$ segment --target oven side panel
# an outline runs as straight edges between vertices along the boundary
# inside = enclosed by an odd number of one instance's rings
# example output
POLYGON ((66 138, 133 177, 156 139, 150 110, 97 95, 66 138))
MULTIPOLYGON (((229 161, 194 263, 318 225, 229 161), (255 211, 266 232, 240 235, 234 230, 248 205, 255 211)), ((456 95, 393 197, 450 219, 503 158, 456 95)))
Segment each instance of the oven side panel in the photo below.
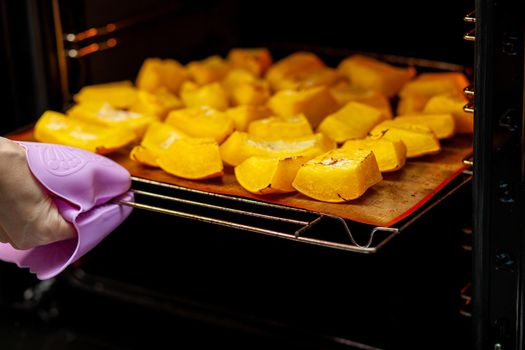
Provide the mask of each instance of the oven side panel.
POLYGON ((474 162, 474 326, 476 349, 511 349, 522 348, 521 330, 523 315, 520 311, 523 278, 520 274, 522 264, 523 240, 523 140, 523 95, 524 71, 523 38, 524 4, 517 1, 493 1, 477 0, 476 5, 475 117, 474 162))

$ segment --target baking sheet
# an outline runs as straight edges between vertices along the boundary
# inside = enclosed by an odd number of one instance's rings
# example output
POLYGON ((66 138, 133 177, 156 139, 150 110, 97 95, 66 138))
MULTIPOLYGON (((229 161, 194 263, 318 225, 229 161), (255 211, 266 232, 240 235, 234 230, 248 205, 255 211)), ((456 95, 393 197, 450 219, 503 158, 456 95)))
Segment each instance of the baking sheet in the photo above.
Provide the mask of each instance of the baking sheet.
MULTIPOLYGON (((396 172, 383 174, 384 179, 366 192, 361 198, 344 203, 327 203, 311 199, 299 193, 260 196, 252 194, 243 189, 237 182, 231 167, 225 167, 225 173, 222 178, 203 181, 194 181, 178 178, 158 169, 144 166, 129 159, 130 147, 118 151, 108 156, 129 170, 132 175, 143 178, 209 192, 252 198, 263 201, 310 210, 316 212, 338 216, 346 219, 376 226, 389 227, 404 219, 435 196, 444 186, 461 174, 465 167, 462 160, 472 152, 472 136, 456 136, 449 140, 441 140, 442 150, 439 154, 408 160, 404 168, 396 172)), ((26 132, 12 136, 11 139, 34 141, 31 130, 26 132)))

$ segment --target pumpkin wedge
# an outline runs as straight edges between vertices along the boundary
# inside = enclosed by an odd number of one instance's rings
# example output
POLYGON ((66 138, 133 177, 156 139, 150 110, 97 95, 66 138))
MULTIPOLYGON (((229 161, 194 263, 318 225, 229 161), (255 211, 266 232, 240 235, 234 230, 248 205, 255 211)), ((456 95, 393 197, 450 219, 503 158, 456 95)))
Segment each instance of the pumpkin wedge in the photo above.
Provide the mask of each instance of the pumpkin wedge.
POLYGON ((338 65, 338 70, 342 75, 346 76, 353 85, 364 89, 378 91, 389 97, 394 97, 404 84, 414 77, 416 73, 414 67, 403 68, 394 66, 367 56, 359 55, 354 55, 344 60, 338 65))
POLYGON ((154 93, 162 89, 167 89, 173 94, 178 94, 180 88, 183 82, 187 80, 189 76, 187 69, 177 61, 172 59, 148 58, 143 63, 137 76, 136 83, 138 89, 154 93))
POLYGON ((250 49, 244 48, 235 48, 230 50, 227 56, 227 59, 233 67, 238 68, 245 70, 258 77, 262 76, 272 64, 272 57, 268 49, 264 48, 254 48, 250 49))
POLYGON ((292 183, 293 187, 306 196, 322 201, 331 202, 343 202, 358 198, 369 188, 382 180, 382 176, 378 166, 373 151, 354 149, 356 150, 338 149, 323 154, 305 163, 299 170, 296 177, 292 183))
POLYGON ((299 88, 301 77, 307 76, 313 72, 319 71, 325 69, 326 67, 322 60, 313 53, 305 52, 300 51, 292 54, 278 61, 269 68, 267 72, 266 77, 273 91, 277 91, 291 89, 295 89, 299 88))
POLYGON ((301 115, 286 117, 270 117, 254 121, 249 125, 248 130, 249 136, 268 140, 291 139, 314 134, 313 133, 312 129, 304 114, 299 114, 301 115))
POLYGON ((82 120, 86 122, 108 127, 127 128, 133 130, 138 138, 142 137, 148 125, 152 122, 158 120, 156 116, 143 114, 115 108, 107 102, 102 103, 83 103, 75 105, 67 111, 67 114, 70 118, 82 120))
POLYGON ((37 141, 43 142, 61 144, 80 148, 101 154, 109 153, 125 146, 135 140, 136 136, 132 129, 122 128, 105 127, 85 122, 80 120, 69 118, 60 113, 51 111, 46 111, 37 122, 34 129, 34 135, 37 141))
POLYGON ((392 119, 393 115, 390 102, 386 96, 380 92, 361 88, 352 85, 346 81, 341 81, 330 88, 330 91, 339 103, 340 105, 344 105, 352 101, 362 103, 378 109, 383 113, 383 119, 392 119))
MULTIPOLYGON (((455 126, 455 122, 454 118, 452 114, 430 114, 426 115, 420 114, 413 114, 415 115, 398 116, 390 122, 394 123, 393 124, 397 123, 414 124, 424 125, 430 128, 434 132, 438 139, 445 139, 454 136, 455 126)), ((384 124, 388 125, 388 122, 384 124)))
POLYGON ((439 95, 431 98, 425 106, 422 113, 450 113, 453 115, 455 122, 455 129, 456 133, 465 134, 472 134, 474 129, 473 120, 473 114, 465 112, 462 108, 467 104, 467 100, 463 96, 457 95, 439 95))
POLYGON ((326 117, 319 126, 318 131, 329 137, 338 143, 341 143, 347 140, 364 138, 374 126, 380 123, 384 119, 381 111, 373 107, 357 102, 350 102, 336 112, 326 117))
POLYGON ((363 140, 347 140, 342 147, 342 149, 351 150, 370 150, 374 153, 380 172, 390 172, 399 170, 404 166, 406 159, 406 154, 407 152, 406 147, 401 140, 389 140, 382 137, 378 137, 374 138, 370 138, 363 140))
POLYGON ((269 108, 265 106, 248 105, 236 106, 238 107, 231 108, 226 111, 226 115, 232 120, 234 124, 235 130, 242 131, 246 131, 250 123, 253 121, 269 117, 271 116, 272 112, 269 108))
POLYGON ((171 174, 182 178, 194 180, 200 180, 223 176, 223 164, 220 156, 218 143, 213 139, 209 138, 183 138, 174 141, 166 151, 162 153, 158 160, 159 166, 165 171, 171 174))
POLYGON ((289 116, 303 114, 307 117, 311 125, 315 128, 320 123, 323 118, 337 110, 339 106, 337 102, 330 92, 328 88, 324 87, 315 87, 298 91, 292 90, 286 90, 280 91, 271 97, 267 104, 274 112, 277 116, 289 116))
POLYGON ((191 107, 206 106, 223 111, 227 109, 229 105, 228 95, 221 85, 216 82, 200 86, 192 82, 187 81, 183 84, 180 90, 180 96, 182 101, 186 107, 191 107))
POLYGON ((303 156, 307 159, 310 159, 336 147, 333 141, 321 134, 317 134, 300 138, 285 140, 267 140, 249 137, 247 133, 235 131, 220 147, 221 157, 225 163, 234 166, 238 165, 251 156, 283 157, 303 156))
POLYGON ((235 176, 240 185, 248 191, 252 193, 264 195, 265 194, 295 192, 292 183, 299 169, 306 159, 300 156, 296 157, 287 157, 283 158, 275 157, 263 157, 255 156, 247 159, 239 165, 235 167, 235 176))
POLYGON ((219 143, 220 143, 233 132, 234 127, 233 122, 225 113, 208 107, 194 107, 171 111, 164 122, 193 137, 208 137, 213 138, 219 143))
POLYGON ((161 120, 163 120, 171 110, 182 108, 183 106, 182 102, 173 94, 165 88, 160 88, 159 90, 153 93, 147 91, 141 90, 138 91, 136 102, 130 107, 130 110, 137 113, 156 116, 161 120))
POLYGON ((188 136, 179 130, 167 124, 158 122, 153 122, 148 128, 145 133, 140 145, 134 147, 130 154, 130 158, 133 160, 146 165, 154 167, 158 167, 158 164, 157 160, 163 152, 167 150, 174 141, 188 136))
POLYGON ((371 132, 371 137, 382 137, 388 140, 400 140, 405 144, 407 151, 406 158, 412 158, 430 154, 438 153, 441 149, 440 144, 438 139, 430 128, 423 125, 413 124, 407 124, 401 123, 394 125, 387 125, 383 123, 375 127, 371 132))
POLYGON ((230 68, 230 64, 219 56, 215 55, 200 61, 193 61, 188 63, 186 67, 192 80, 198 84, 203 85, 219 81, 227 74, 230 68))
POLYGON ((108 103, 115 108, 126 109, 131 107, 135 102, 137 98, 137 90, 130 81, 120 81, 111 83, 91 85, 83 87, 74 97, 75 102, 80 103, 90 103, 99 104, 108 103))
POLYGON ((469 81, 464 74, 457 72, 447 72, 445 73, 424 73, 419 75, 413 80, 404 85, 399 94, 402 97, 414 94, 422 96, 430 97, 442 94, 463 95, 463 89, 469 85, 469 81))
POLYGON ((429 99, 429 97, 423 95, 413 94, 408 94, 400 98, 397 107, 396 111, 397 115, 405 115, 421 113, 429 99))
POLYGON ((266 103, 270 96, 270 88, 268 82, 257 78, 247 71, 242 69, 232 69, 226 76, 221 83, 225 90, 228 94, 233 105, 262 105, 266 103))

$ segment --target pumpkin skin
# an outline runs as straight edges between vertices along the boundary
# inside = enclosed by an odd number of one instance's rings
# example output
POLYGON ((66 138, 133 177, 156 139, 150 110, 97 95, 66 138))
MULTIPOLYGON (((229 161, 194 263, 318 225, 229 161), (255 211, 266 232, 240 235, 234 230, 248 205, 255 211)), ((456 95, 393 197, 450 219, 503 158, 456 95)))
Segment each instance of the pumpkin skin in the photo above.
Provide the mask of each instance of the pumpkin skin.
POLYGON ((373 58, 360 55, 354 55, 343 60, 338 66, 338 70, 342 75, 347 77, 352 84, 358 87, 368 90, 378 91, 388 97, 393 97, 416 73, 413 67, 404 68, 396 67, 387 63, 379 61, 373 58))
POLYGON ((209 138, 183 138, 174 141, 171 145, 158 159, 159 166, 165 171, 171 174, 182 178, 194 180, 201 180, 223 176, 223 164, 220 156, 218 143, 213 139, 209 138))
POLYGON ((67 117, 61 113, 50 111, 46 111, 39 119, 36 124, 34 130, 35 139, 41 142, 61 144, 80 148, 101 154, 106 154, 122 148, 132 142, 136 139, 136 135, 131 129, 102 126, 67 117))
POLYGON ((263 157, 255 156, 247 159, 239 165, 235 167, 235 176, 240 185, 248 191, 252 193, 261 195, 281 193, 295 192, 295 188, 291 185, 299 169, 306 160, 303 156, 282 158, 276 157, 263 157))
POLYGON ((474 129, 473 114, 465 112, 463 108, 468 102, 465 97, 458 95, 439 95, 431 98, 425 106, 422 113, 450 113, 453 115, 455 122, 455 132, 461 134, 472 134, 474 129))
POLYGON ((225 163, 234 166, 238 165, 251 156, 283 157, 304 156, 307 160, 336 147, 333 141, 321 134, 317 134, 300 138, 285 140, 267 140, 256 138, 251 138, 247 133, 235 131, 220 147, 221 157, 225 163))
POLYGON ((438 139, 431 129, 423 125, 401 123, 393 125, 386 125, 382 123, 374 128, 371 132, 371 137, 378 137, 382 135, 382 137, 388 140, 401 140, 405 144, 407 152, 407 158, 412 158, 439 153, 441 147, 438 139))
POLYGON ((366 192, 366 190, 382 180, 382 176, 378 166, 373 152, 369 150, 355 150, 337 149, 323 154, 305 163, 299 170, 296 177, 293 182, 293 187, 306 196, 322 201, 331 202, 344 202, 358 198, 366 192))
POLYGON ((328 116, 323 120, 319 126, 318 131, 326 135, 338 143, 342 143, 347 140, 352 139, 360 139, 366 137, 372 128, 383 120, 383 117, 381 111, 373 107, 357 102, 349 102, 335 113, 328 116))
POLYGON ((306 116, 313 128, 317 127, 323 118, 339 109, 339 104, 331 94, 327 87, 322 86, 305 89, 300 91, 290 90, 283 90, 278 92, 270 98, 267 105, 276 115, 285 117, 301 114, 306 116))
POLYGON ((234 130, 234 125, 232 120, 225 113, 212 108, 203 106, 204 107, 197 107, 175 110, 169 113, 165 121, 165 123, 175 127, 179 130, 192 137, 209 137, 214 139, 219 143, 223 142, 234 130))
POLYGON ((248 136, 258 138, 269 140, 290 139, 312 135, 313 133, 312 129, 308 121, 304 115, 300 114, 301 115, 286 117, 271 117, 258 120, 251 123, 248 128, 248 136))
POLYGON ((374 153, 380 172, 391 172, 399 170, 403 167, 406 161, 406 145, 400 140, 388 140, 381 137, 377 138, 370 138, 363 140, 350 140, 346 141, 342 148, 348 150, 370 150, 374 153))

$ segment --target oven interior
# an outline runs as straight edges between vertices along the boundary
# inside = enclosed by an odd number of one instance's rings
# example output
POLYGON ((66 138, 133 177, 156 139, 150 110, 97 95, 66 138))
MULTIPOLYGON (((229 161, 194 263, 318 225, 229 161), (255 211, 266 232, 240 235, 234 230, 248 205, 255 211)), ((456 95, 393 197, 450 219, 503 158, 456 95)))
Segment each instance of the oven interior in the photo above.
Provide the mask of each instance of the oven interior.
MULTIPOLYGON (((467 348, 471 342, 470 293, 466 288, 471 280, 471 191, 469 182, 433 208, 376 254, 360 254, 295 242, 136 210, 129 220, 77 264, 56 279, 40 283, 26 272, 9 266, 0 265, 0 299, 5 319, 0 336, 15 344, 39 344, 55 348, 135 349, 164 344, 189 344, 193 348, 224 345, 257 348, 289 346, 296 348, 467 348)), ((14 25, 11 17, 2 17, 6 30, 2 45, 15 45, 7 65, 33 84, 11 83, 13 115, 19 116, 2 123, 2 133, 35 120, 44 109, 63 109, 82 85, 134 79, 142 61, 148 57, 173 57, 184 63, 216 54, 224 55, 231 47, 268 47, 276 59, 298 50, 316 51, 331 66, 351 51, 398 55, 473 66, 473 47, 461 37, 471 28, 462 19, 473 7, 472 1, 443 1, 439 3, 351 2, 325 1, 321 4, 271 0, 261 3, 234 1, 127 1, 124 7, 121 2, 96 0, 71 2, 54 0, 36 4, 31 1, 5 4, 2 13, 21 14, 27 22, 14 25), (88 38, 72 40, 68 34, 87 33, 88 38), (12 43, 27 40, 26 51, 12 43), (39 60, 30 72, 22 69, 39 60), (99 33, 85 32, 96 27, 99 33)), ((334 234, 328 226, 323 234, 334 234)))

